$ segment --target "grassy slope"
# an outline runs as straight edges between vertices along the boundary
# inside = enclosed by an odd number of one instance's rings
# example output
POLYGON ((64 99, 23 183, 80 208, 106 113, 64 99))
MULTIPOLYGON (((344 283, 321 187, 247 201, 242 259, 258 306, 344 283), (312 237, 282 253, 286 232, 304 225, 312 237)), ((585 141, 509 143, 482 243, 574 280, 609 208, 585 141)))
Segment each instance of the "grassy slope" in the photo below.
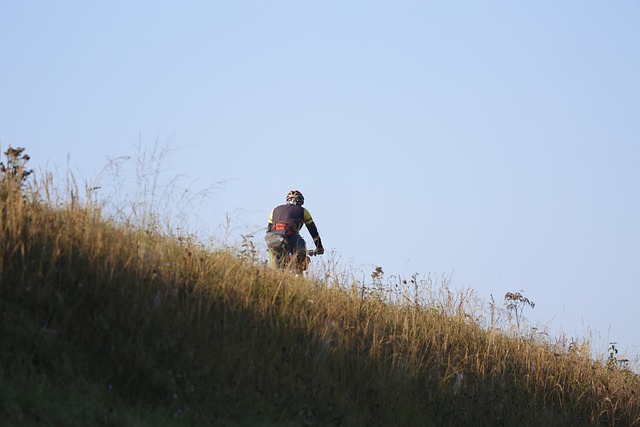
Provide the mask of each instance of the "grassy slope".
POLYGON ((3 425, 113 425, 230 425, 296 426, 301 425, 436 425, 640 425, 639 386, 638 376, 591 361, 583 351, 565 350, 531 338, 508 338, 505 334, 480 328, 455 301, 442 301, 427 308, 385 304, 374 298, 362 299, 356 290, 281 274, 226 253, 211 253, 187 241, 168 238, 104 222, 98 213, 72 206, 57 210, 44 203, 26 203, 18 194, 10 194, 0 204, 0 417, 3 425))

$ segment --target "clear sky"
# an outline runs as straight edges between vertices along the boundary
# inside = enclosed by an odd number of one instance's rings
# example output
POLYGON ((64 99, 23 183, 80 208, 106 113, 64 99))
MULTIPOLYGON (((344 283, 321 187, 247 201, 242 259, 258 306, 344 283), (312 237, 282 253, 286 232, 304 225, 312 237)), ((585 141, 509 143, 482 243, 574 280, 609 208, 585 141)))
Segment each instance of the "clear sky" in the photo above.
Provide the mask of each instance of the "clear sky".
POLYGON ((640 3, 636 0, 602 1, 322 1, 17 1, 1 0, 0 5, 0 139, 1 148, 26 146, 32 167, 72 171, 78 181, 91 182, 111 159, 136 153, 136 144, 170 143, 175 149, 164 173, 183 176, 193 190, 215 184, 211 207, 191 212, 212 234, 224 228, 227 213, 233 235, 254 231, 260 244, 269 213, 293 187, 303 192, 327 249, 366 274, 379 264, 388 275, 445 274, 456 288, 475 288, 482 297, 501 301, 505 293, 521 291, 537 305, 525 313, 530 320, 582 338, 590 330, 603 353, 611 340, 623 350, 638 354, 640 339, 637 316, 640 293, 640 3))

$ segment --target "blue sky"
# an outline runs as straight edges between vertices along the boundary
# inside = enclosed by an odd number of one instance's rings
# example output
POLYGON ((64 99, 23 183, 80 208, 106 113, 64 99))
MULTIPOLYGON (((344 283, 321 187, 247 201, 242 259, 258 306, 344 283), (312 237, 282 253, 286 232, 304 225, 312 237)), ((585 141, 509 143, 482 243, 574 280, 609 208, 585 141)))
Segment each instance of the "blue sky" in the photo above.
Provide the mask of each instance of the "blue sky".
POLYGON ((638 354, 640 338, 635 319, 640 283, 640 78, 639 1, 434 2, 410 1, 293 2, 289 1, 127 1, 92 2, 64 1, 0 2, 0 144, 26 147, 33 167, 72 172, 80 182, 92 182, 110 160, 135 153, 137 144, 169 143, 175 150, 167 159, 165 174, 181 177, 191 191, 216 185, 210 205, 190 212, 209 233, 220 233, 228 214, 233 235, 255 231, 259 243, 270 211, 293 188, 301 189, 327 248, 356 270, 367 273, 380 264, 388 275, 445 274, 457 288, 475 288, 484 299, 522 290, 536 305, 527 318, 580 338, 591 331, 597 350, 604 352, 612 340, 625 351, 638 354))

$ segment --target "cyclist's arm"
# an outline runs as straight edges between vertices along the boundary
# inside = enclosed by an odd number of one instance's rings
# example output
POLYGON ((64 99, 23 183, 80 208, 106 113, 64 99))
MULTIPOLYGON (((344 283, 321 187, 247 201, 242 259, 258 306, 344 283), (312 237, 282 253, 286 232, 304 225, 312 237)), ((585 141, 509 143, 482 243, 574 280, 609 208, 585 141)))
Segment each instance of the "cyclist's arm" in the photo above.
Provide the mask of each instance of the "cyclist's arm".
POLYGON ((268 232, 270 232, 272 230, 273 222, 273 210, 272 210, 268 220, 267 231, 268 232))
POLYGON ((306 208, 304 210, 304 220, 307 228, 310 234, 313 239, 316 249, 321 251, 320 254, 324 251, 317 227, 310 214, 306 208))

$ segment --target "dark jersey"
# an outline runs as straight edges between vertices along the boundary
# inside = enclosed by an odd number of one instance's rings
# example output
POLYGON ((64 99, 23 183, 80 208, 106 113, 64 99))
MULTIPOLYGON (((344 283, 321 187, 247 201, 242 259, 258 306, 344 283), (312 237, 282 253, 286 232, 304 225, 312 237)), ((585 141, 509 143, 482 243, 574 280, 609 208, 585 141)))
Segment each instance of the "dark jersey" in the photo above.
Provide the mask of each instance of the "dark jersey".
POLYGON ((308 210, 298 205, 285 204, 275 208, 270 215, 268 224, 267 231, 282 229, 285 229, 290 232, 298 233, 305 224, 315 242, 319 235, 317 228, 308 210))

